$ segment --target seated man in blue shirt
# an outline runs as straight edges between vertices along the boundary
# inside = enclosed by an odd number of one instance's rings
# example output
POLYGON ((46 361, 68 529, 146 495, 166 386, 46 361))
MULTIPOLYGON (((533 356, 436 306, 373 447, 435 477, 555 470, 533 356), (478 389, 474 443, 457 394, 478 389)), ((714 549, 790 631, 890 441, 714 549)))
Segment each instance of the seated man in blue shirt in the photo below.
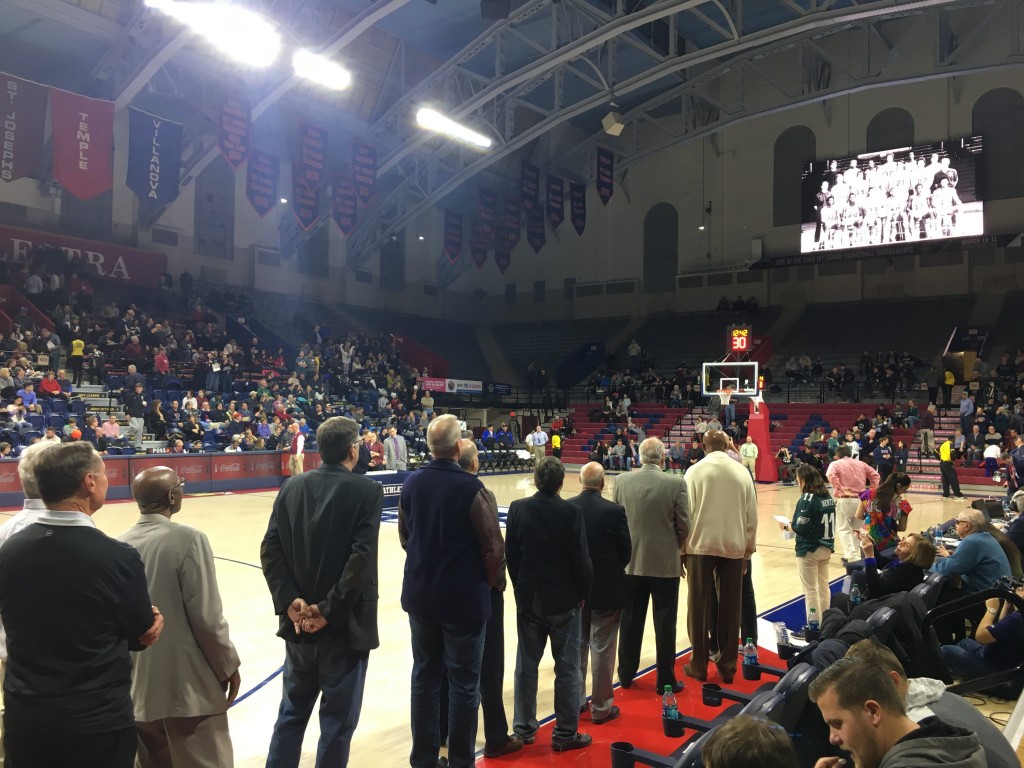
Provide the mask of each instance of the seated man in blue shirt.
MULTIPOLYGON (((996 597, 986 601, 986 609, 977 627, 974 639, 965 638, 956 645, 942 645, 942 655, 951 673, 956 677, 968 680, 1011 669, 1019 665, 1024 657, 1024 616, 1009 602, 996 597)), ((989 692, 996 695, 1015 698, 1020 694, 1020 681, 989 692)), ((1015 590, 1018 596, 1024 597, 1024 588, 1018 586, 1015 590)))
MULTIPOLYGON (((958 577, 959 585, 947 583, 940 596, 940 602, 946 602, 990 588, 1000 580, 1011 576, 1010 564, 998 541, 985 530, 985 518, 979 510, 968 509, 960 512, 956 519, 956 532, 961 540, 956 550, 951 554, 941 543, 936 547, 937 559, 931 570, 945 575, 954 581, 953 577, 958 577)), ((982 606, 973 606, 937 620, 935 627, 940 643, 950 645, 963 636, 963 618, 970 618, 975 625, 983 610, 982 606)))

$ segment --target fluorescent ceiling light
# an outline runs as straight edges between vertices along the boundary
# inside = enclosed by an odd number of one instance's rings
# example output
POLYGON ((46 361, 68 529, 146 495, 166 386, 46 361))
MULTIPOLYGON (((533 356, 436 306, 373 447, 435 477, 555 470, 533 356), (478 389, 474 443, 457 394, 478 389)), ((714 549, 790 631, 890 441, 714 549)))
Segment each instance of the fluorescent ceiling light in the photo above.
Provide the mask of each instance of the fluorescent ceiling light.
POLYGON ((493 144, 491 139, 458 123, 430 108, 422 108, 417 111, 416 116, 417 123, 422 127, 482 148, 489 148, 493 144))
POLYGON ((333 61, 326 57, 301 48, 293 56, 293 67, 296 75, 326 88, 334 90, 343 90, 349 86, 352 78, 349 72, 333 61))
POLYGON ((190 28, 193 32, 202 37, 228 58, 251 67, 264 68, 274 64, 281 47, 281 38, 272 24, 264 17, 243 7, 222 2, 184 2, 180 0, 145 0, 147 6, 163 12, 190 28))

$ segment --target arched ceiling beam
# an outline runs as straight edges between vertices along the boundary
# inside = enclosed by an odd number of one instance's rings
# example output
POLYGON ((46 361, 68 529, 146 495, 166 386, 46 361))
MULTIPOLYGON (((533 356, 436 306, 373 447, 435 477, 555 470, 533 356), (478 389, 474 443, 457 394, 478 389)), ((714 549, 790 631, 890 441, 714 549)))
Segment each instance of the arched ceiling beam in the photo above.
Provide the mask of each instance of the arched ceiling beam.
MULTIPOLYGON (((901 3, 890 0, 881 0, 848 8, 817 13, 768 29, 754 32, 739 39, 681 56, 653 67, 649 70, 614 86, 614 95, 619 96, 639 90, 679 71, 714 63, 719 60, 757 49, 771 50, 801 37, 832 31, 839 27, 870 22, 884 17, 922 11, 935 6, 950 6, 949 0, 915 0, 901 3)), ((610 89, 583 99, 556 112, 536 123, 494 150, 474 158, 460 170, 434 188, 428 196, 414 205, 402 206, 401 214, 384 226, 362 226, 348 242, 356 260, 366 257, 388 238, 399 231, 407 221, 427 210, 480 171, 501 160, 557 126, 606 104, 612 93, 610 89)))

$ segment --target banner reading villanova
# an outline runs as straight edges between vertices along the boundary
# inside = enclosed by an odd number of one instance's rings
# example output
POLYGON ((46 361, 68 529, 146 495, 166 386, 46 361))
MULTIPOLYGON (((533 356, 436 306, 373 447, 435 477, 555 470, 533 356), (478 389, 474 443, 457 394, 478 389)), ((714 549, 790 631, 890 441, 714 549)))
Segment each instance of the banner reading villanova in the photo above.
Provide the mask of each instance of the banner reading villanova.
POLYGON ((134 108, 129 109, 129 153, 126 185, 138 196, 140 203, 152 205, 167 205, 178 197, 182 147, 182 125, 172 122, 134 108))

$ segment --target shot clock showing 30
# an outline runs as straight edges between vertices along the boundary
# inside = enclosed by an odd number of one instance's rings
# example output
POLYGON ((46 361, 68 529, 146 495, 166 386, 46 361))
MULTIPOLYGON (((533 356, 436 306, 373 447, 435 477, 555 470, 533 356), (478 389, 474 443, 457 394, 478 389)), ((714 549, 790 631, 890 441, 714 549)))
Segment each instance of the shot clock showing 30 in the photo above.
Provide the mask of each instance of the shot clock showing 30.
POLYGON ((727 351, 731 353, 738 353, 740 354, 749 352, 751 348, 751 343, 752 331, 750 326, 730 326, 728 330, 727 345, 727 351))

